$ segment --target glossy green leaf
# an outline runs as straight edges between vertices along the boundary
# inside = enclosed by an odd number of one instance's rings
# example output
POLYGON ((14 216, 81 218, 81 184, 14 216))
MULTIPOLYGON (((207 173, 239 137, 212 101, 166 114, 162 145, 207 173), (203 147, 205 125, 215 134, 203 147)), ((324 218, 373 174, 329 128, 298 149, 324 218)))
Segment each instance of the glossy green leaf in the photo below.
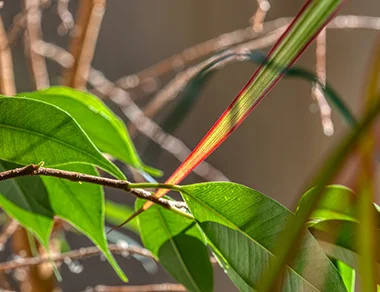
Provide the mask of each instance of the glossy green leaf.
POLYGON ((67 113, 55 106, 39 101, 26 98, 0 97, 0 159, 24 165, 29 164, 34 164, 44 161, 45 165, 50 167, 77 162, 95 165, 103 169, 121 179, 125 178, 122 172, 102 155, 75 120, 67 113))
MULTIPOLYGON (((127 279, 115 260, 108 248, 105 234, 104 217, 104 195, 102 187, 94 184, 73 182, 68 180, 44 176, 41 178, 46 187, 49 196, 47 200, 50 204, 51 208, 55 215, 67 221, 82 233, 89 237, 103 253, 107 259, 121 278, 126 282, 127 279)), ((60 166, 59 169, 78 172, 93 175, 99 175, 93 166, 80 164, 70 165, 60 166)))
POLYGON ((46 102, 54 105, 69 113, 80 125, 97 147, 103 152, 107 153, 120 160, 126 163, 153 175, 158 176, 162 175, 160 171, 144 165, 141 160, 128 133, 127 129, 122 120, 118 117, 99 99, 95 96, 89 93, 65 87, 53 87, 39 91, 19 93, 19 96, 23 96, 46 102))
MULTIPOLYGON (((248 291, 255 288, 263 270, 267 267, 268 263, 274 259, 273 248, 282 235, 288 231, 283 229, 293 216, 291 212, 273 200, 258 192, 242 185, 222 182, 224 183, 207 183, 191 185, 182 187, 182 192, 192 213, 198 221, 202 229, 208 238, 216 253, 224 260, 227 272, 241 291, 248 291)), ((286 270, 283 286, 284 291, 346 291, 343 281, 338 272, 311 235, 307 233, 303 238, 302 242, 297 251, 297 256, 286 270)))
MULTIPOLYGON (((213 274, 208 252, 201 234, 195 222, 156 205, 146 212, 137 217, 139 224, 140 234, 145 247, 150 250, 163 266, 176 280, 184 285, 191 291, 203 292, 212 291, 213 287, 213 274)), ((136 203, 137 210, 143 205, 145 201, 139 199, 136 203)))
MULTIPOLYGON (((0 181, 0 205, 5 212, 34 234, 45 247, 49 247, 49 238, 53 225, 53 221, 54 213, 49 202, 49 195, 42 181, 39 177, 28 177, 28 176, 0 181)), ((8 162, 0 161, 0 171, 16 168, 19 166, 8 162)))
MULTIPOLYGON (((131 206, 119 204, 109 200, 105 200, 105 216, 107 221, 116 225, 117 226, 123 222, 124 222, 127 217, 131 215, 134 211, 134 210, 131 206)), ((123 227, 131 230, 135 232, 138 232, 138 228, 137 221, 134 220, 123 226, 123 227)))
MULTIPOLYGON (((345 0, 311 0, 306 2, 292 22, 273 47, 267 56, 268 64, 273 64, 276 66, 260 66, 240 92, 190 154, 165 182, 168 184, 178 184, 196 167, 220 146, 258 105, 273 87, 282 79, 285 68, 291 67, 321 30, 328 22, 345 0)), ((169 190, 161 189, 155 193, 155 197, 163 197, 169 190)), ((143 211, 152 206, 153 202, 148 202, 143 206, 143 211)))
MULTIPOLYGON (((357 196, 349 189, 343 186, 333 185, 325 188, 324 194, 310 217, 309 229, 318 240, 321 246, 330 257, 337 259, 347 264, 352 268, 359 269, 358 265, 357 230, 359 230, 359 221, 357 200, 357 196)), ((298 211, 302 209, 315 194, 316 189, 314 188, 304 194, 299 204, 298 211)), ((380 214, 378 210, 378 206, 374 204, 374 209, 376 212, 377 228, 378 236, 380 236, 380 214)), ((380 254, 377 257, 378 266, 380 263, 380 254)))
POLYGON ((340 273, 341 274, 345 284, 348 292, 354 292, 355 290, 355 270, 343 262, 341 261, 337 261, 336 265, 340 273))
MULTIPOLYGON (((355 207, 356 196, 351 189, 344 186, 338 185, 332 185, 326 187, 323 197, 319 201, 317 206, 309 218, 311 224, 316 223, 327 220, 345 220, 354 222, 358 222, 356 206, 355 207)), ((303 209, 305 205, 307 205, 308 201, 313 198, 314 194, 317 190, 316 188, 312 188, 302 196, 298 206, 297 211, 298 212, 303 209)))

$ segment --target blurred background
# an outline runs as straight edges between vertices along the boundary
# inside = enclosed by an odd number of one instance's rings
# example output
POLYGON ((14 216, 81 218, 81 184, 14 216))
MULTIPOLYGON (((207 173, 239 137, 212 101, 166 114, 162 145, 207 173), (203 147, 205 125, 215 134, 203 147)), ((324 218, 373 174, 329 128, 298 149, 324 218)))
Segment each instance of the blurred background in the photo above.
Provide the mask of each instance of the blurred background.
MULTIPOLYGON (((292 209, 315 171, 329 152, 344 135, 348 128, 333 110, 332 116, 335 132, 331 137, 324 134, 319 113, 315 111, 316 103, 311 96, 311 84, 301 79, 283 79, 240 127, 207 161, 225 175, 229 180, 243 184, 258 190, 292 209)), ((136 73, 192 46, 238 29, 249 27, 258 4, 253 0, 197 0, 115 1, 109 0, 107 5, 99 35, 92 65, 111 81, 115 81, 124 76, 136 73)), ((376 38, 376 30, 362 29, 327 29, 327 80, 356 114, 360 113, 363 84, 372 46, 376 38)), ((172 121, 173 134, 192 150, 253 73, 257 66, 248 62, 233 62, 220 70, 210 78, 183 122, 172 121)), ((98 256, 79 262, 84 267, 80 274, 72 273, 67 266, 62 267, 64 281, 59 284, 63 291, 83 291, 88 286, 122 284, 109 265, 98 256)), ((144 136, 134 129, 136 146, 145 163, 163 170, 166 178, 180 164, 179 160, 165 150, 160 151, 144 136)), ((161 268, 156 272, 147 272, 138 260, 117 256, 118 260, 127 273, 131 284, 148 284, 174 281, 161 268)), ((61 21, 57 15, 57 1, 52 1, 51 6, 43 11, 42 24, 43 40, 67 49, 70 37, 66 34, 57 33, 61 21)), ((33 89, 21 39, 14 45, 13 56, 18 92, 33 89)), ((341 11, 341 15, 379 16, 380 2, 375 0, 354 1, 349 0, 341 11)), ((264 21, 294 16, 303 4, 303 0, 282 1, 270 0, 271 7, 264 21)), ((11 26, 14 18, 22 9, 22 0, 5 0, 1 13, 6 29, 11 26)), ((313 44, 296 64, 315 72, 315 44, 313 44)), ((216 270, 216 291, 236 291, 228 279, 221 270, 216 270)), ((141 90, 131 90, 130 95, 142 108, 155 97, 156 93, 144 93, 143 98, 141 90)), ((51 84, 60 84, 62 68, 53 61, 47 60, 51 84)), ((85 237, 68 232, 67 239, 73 249, 92 244, 85 237)), ((107 190, 106 195, 119 202, 130 203, 134 200, 114 191, 107 190)), ((173 107, 173 103, 167 103, 154 120, 160 125, 173 107)), ((176 76, 177 72, 171 71, 162 78, 153 80, 153 86, 162 86, 176 76)), ((185 182, 190 183, 204 181, 202 177, 192 173, 185 182)), ((75 12, 79 1, 69 1, 69 11, 75 12)), ((119 109, 120 115, 130 127, 134 127, 119 109)), ((133 238, 138 241, 138 237, 131 232, 121 231, 133 238)), ((107 99, 110 106, 118 112, 118 107, 107 99)), ((3 252, 1 256, 2 261, 10 256, 3 252)))

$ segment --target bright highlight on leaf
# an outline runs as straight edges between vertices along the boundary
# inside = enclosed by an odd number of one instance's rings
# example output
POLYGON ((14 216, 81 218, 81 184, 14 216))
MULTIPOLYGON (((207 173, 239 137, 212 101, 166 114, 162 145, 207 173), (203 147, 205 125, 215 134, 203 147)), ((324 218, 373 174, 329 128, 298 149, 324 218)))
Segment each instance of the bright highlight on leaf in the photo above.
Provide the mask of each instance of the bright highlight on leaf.
MULTIPOLYGON (((254 190, 239 184, 224 182, 212 182, 183 186, 181 192, 200 227, 207 237, 210 245, 224 267, 228 275, 240 291, 255 291, 263 270, 267 267, 269 262, 275 258, 274 248, 282 235, 288 233, 287 224, 294 216, 291 212, 272 199, 254 190)), ((312 236, 307 231, 304 235, 301 245, 297 249, 297 255, 290 264, 286 266, 286 272, 281 291, 346 291, 340 275, 312 236)))
POLYGON ((87 92, 76 90, 70 88, 57 86, 43 90, 31 92, 20 93, 19 96, 23 96, 55 105, 67 112, 75 119, 100 151, 107 153, 120 160, 128 164, 155 176, 161 176, 161 171, 148 167, 143 164, 128 133, 127 129, 122 120, 118 117, 99 99, 95 96, 87 92))
POLYGON ((43 102, 25 98, 17 98, 0 96, 0 159, 11 162, 23 165, 34 164, 44 161, 46 166, 55 166, 76 163, 81 163, 90 164, 99 167, 120 179, 125 179, 124 174, 111 162, 103 156, 77 122, 66 112, 55 106, 43 102))
MULTIPOLYGON (((204 160, 227 139, 230 134, 240 125, 253 109, 257 107, 262 100, 277 83, 282 78, 284 71, 294 63, 319 32, 328 22, 344 1, 345 0, 309 0, 304 6, 286 31, 274 46, 267 57, 267 61, 268 65, 263 65, 258 68, 246 85, 237 96, 185 161, 179 167, 166 182, 169 184, 177 184, 183 180, 198 164, 204 160)), ((161 189, 154 196, 161 197, 167 193, 167 190, 161 189)), ((144 211, 153 204, 148 202, 143 207, 144 211)))

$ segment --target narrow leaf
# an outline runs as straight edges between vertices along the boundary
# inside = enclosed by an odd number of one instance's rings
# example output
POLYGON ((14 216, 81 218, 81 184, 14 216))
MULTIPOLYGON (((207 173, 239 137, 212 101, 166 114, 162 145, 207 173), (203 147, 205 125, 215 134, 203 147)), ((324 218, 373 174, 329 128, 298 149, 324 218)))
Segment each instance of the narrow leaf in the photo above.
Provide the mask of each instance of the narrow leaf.
MULTIPOLYGON (((199 163, 205 159, 217 148, 224 142, 227 138, 259 104, 260 102, 277 83, 282 78, 284 70, 292 65, 319 32, 328 22, 332 16, 342 4, 343 0, 327 0, 323 1, 315 0, 309 0, 301 10, 299 14, 271 50, 267 57, 267 62, 276 66, 260 66, 245 86, 231 104, 225 111, 189 156, 172 175, 167 181, 168 184, 177 184, 185 178, 199 163)), ((155 195, 160 198, 168 192, 161 189, 155 195)), ((148 201, 144 206, 144 210, 153 204, 148 201)))
POLYGON ((43 102, 24 98, 4 97, 0 97, 0 159, 24 165, 29 164, 34 164, 44 161, 45 165, 52 167, 60 165, 78 162, 95 165, 107 171, 120 179, 126 178, 119 169, 102 155, 78 124, 71 116, 57 107, 43 102))
MULTIPOLYGON (((105 216, 107 221, 116 225, 117 226, 122 223, 125 219, 127 217, 133 214, 134 209, 131 207, 126 205, 122 205, 106 199, 105 204, 105 216)), ((136 222, 132 221, 127 224, 122 227, 124 227, 131 230, 135 232, 138 232, 138 226, 136 222)))
MULTIPOLYGON (((205 292, 209 291, 213 291, 213 275, 208 252, 201 234, 194 221, 183 217, 159 206, 153 206, 150 210, 140 215, 138 218, 140 234, 145 247, 151 251, 164 267, 176 280, 184 285, 191 291, 205 292)), ((138 209, 143 206, 144 201, 140 199, 136 201, 136 208, 138 209)))
POLYGON ((144 166, 139 156, 129 135, 126 127, 120 118, 115 115, 102 101, 95 96, 89 93, 65 87, 52 87, 47 89, 38 91, 20 93, 19 96, 23 96, 46 102, 54 105, 69 113, 79 124, 96 146, 103 152, 107 153, 120 160, 141 170, 143 170, 153 175, 159 176, 161 172, 158 170, 144 166))
MULTIPOLYGON (((288 232, 285 228, 290 220, 294 217, 292 213, 280 204, 260 193, 247 187, 232 183, 204 183, 181 187, 183 195, 192 213, 197 220, 219 256, 226 262, 226 266, 232 269, 232 275, 227 271, 233 281, 245 292, 249 286, 252 290, 257 288, 258 281, 270 260, 275 258, 273 251, 275 244, 282 235, 288 232)), ((297 251, 297 256, 287 268, 283 286, 286 291, 303 291, 302 288, 308 291, 346 291, 343 282, 338 272, 311 235, 306 233, 297 251)))

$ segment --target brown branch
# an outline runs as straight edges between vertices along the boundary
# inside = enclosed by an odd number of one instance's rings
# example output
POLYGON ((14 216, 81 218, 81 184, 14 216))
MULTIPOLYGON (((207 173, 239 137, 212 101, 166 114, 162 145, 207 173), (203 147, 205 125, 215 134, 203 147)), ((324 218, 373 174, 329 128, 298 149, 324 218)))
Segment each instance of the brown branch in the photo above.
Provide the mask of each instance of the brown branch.
MULTIPOLYGON (((154 97, 145 108, 141 116, 145 116, 151 118, 159 112, 165 105, 176 97, 192 78, 202 70, 206 66, 211 63, 217 58, 221 57, 225 54, 231 53, 231 51, 237 52, 247 50, 257 50, 265 48, 275 43, 280 36, 285 31, 286 27, 285 26, 277 29, 271 33, 262 37, 240 44, 229 50, 211 57, 189 68, 184 71, 177 74, 175 78, 171 81, 161 90, 154 97)), ((236 59, 237 58, 228 58, 225 62, 221 62, 217 65, 223 66, 236 59)), ((134 127, 129 128, 132 136, 136 127, 142 122, 138 120, 138 121, 134 123, 134 127)))
POLYGON ((88 292, 176 292, 187 291, 183 285, 177 284, 165 283, 163 284, 142 285, 134 286, 108 286, 100 285, 93 288, 86 289, 85 291, 88 292))
POLYGON ((58 28, 58 34, 63 35, 65 34, 74 27, 74 22, 73 17, 71 13, 68 8, 69 2, 71 0, 58 0, 57 5, 57 12, 61 20, 61 23, 58 28))
POLYGON ((41 19, 40 0, 24 0, 24 4, 26 12, 26 20, 25 43, 26 55, 28 56, 30 69, 34 81, 35 89, 41 89, 49 87, 50 82, 46 65, 45 58, 42 56, 34 52, 33 47, 38 42, 42 40, 41 19))
MULTIPOLYGON (((21 268, 29 267, 38 265, 52 261, 59 262, 63 262, 67 258, 74 260, 82 259, 97 255, 102 252, 95 246, 83 248, 61 254, 57 254, 53 255, 49 258, 48 256, 34 257, 23 258, 6 262, 0 263, 0 271, 7 271, 16 269, 21 268)), ((115 244, 110 244, 109 247, 110 251, 115 254, 122 254, 127 253, 139 255, 153 259, 154 259, 151 253, 147 250, 143 248, 136 246, 126 246, 115 244)))
MULTIPOLYGON (((165 74, 171 71, 175 71, 179 67, 175 64, 181 64, 181 67, 187 67, 188 64, 198 59, 200 59, 222 50, 253 39, 262 37, 281 27, 289 25, 293 18, 289 17, 285 18, 279 18, 269 21, 263 23, 263 28, 261 32, 256 32, 251 26, 221 35, 217 37, 198 44, 185 50, 135 74, 122 77, 118 79, 115 83, 119 86, 126 90, 143 86, 165 74)), ((363 29, 380 30, 380 17, 349 15, 338 15, 327 25, 327 29, 363 29)))
POLYGON ((151 201, 167 209, 173 210, 174 209, 179 212, 183 212, 179 209, 187 208, 184 202, 170 201, 163 199, 158 199, 151 195, 151 193, 145 190, 136 188, 130 188, 130 182, 123 180, 119 180, 89 175, 76 172, 62 170, 42 167, 39 165, 32 164, 27 166, 5 171, 0 173, 0 181, 23 176, 31 176, 38 175, 55 177, 77 182, 85 182, 105 186, 122 190, 130 193, 139 198, 151 201))
POLYGON ((75 35, 72 39, 69 52, 74 56, 74 63, 72 67, 67 69, 64 75, 63 84, 74 88, 84 88, 87 82, 90 67, 94 54, 97 39, 105 10, 106 0, 84 0, 79 2, 80 4, 79 11, 76 19, 76 23, 74 29, 75 35))
POLYGON ((14 220, 10 220, 5 226, 2 231, 0 235, 0 250, 3 250, 4 247, 10 237, 12 236, 19 226, 19 224, 18 222, 14 220))
POLYGON ((16 94, 16 90, 14 76, 13 64, 11 51, 9 47, 8 39, 6 34, 2 19, 0 14, 0 93, 7 95, 12 96, 16 94))
MULTIPOLYGON (((323 129, 325 135, 330 136, 334 134, 334 128, 331 116, 332 111, 323 93, 319 84, 313 86, 312 92, 312 96, 316 101, 318 105, 323 129)), ((326 84, 327 75, 326 62, 327 46, 326 29, 323 29, 319 35, 316 40, 316 74, 322 85, 326 84)))
POLYGON ((148 84, 153 80, 171 71, 178 71, 178 63, 183 65, 180 67, 185 67, 190 63, 198 59, 200 59, 216 52, 243 42, 260 37, 290 23, 291 18, 280 18, 273 21, 269 21, 265 23, 261 32, 257 32, 252 29, 252 27, 243 28, 229 33, 223 34, 219 36, 201 43, 197 44, 193 47, 187 48, 181 52, 170 57, 146 69, 135 74, 122 77, 115 82, 115 84, 126 90, 141 86, 148 84))
MULTIPOLYGON (((99 71, 93 68, 90 68, 89 83, 94 87, 97 94, 103 97, 108 97, 120 107, 125 115, 132 123, 136 123, 137 119, 140 119, 143 113, 130 97, 128 92, 120 88, 110 81, 99 71)), ((180 161, 182 162, 188 155, 191 151, 181 140, 171 135, 166 133, 152 120, 148 118, 146 123, 144 120, 144 126, 137 128, 140 132, 150 138, 162 148, 170 153, 180 161)), ((58 63, 63 67, 66 68, 70 67, 73 62, 73 58, 72 55, 62 48, 55 45, 55 44, 44 42, 40 42, 39 45, 34 48, 37 53, 42 54, 46 57, 58 63)), ((228 181, 228 178, 221 172, 205 161, 203 161, 193 172, 209 181, 228 181)))
POLYGON ((258 7, 254 15, 251 19, 252 23, 252 27, 254 31, 259 32, 261 32, 263 28, 263 24, 266 16, 271 7, 269 1, 265 0, 257 0, 258 6, 258 7))
MULTIPOLYGON (((169 152, 180 161, 184 161, 191 151, 181 140, 165 132, 162 128, 149 118, 144 116, 144 114, 136 104, 135 104, 126 91, 118 87, 113 83, 106 79, 102 73, 92 68, 89 81, 94 87, 98 95, 105 96, 109 98, 120 107, 123 113, 136 127, 136 129, 156 143, 163 149, 169 152)), ((205 161, 203 161, 197 168, 193 170, 196 174, 204 178, 209 181, 228 181, 228 178, 221 172, 205 161)))

